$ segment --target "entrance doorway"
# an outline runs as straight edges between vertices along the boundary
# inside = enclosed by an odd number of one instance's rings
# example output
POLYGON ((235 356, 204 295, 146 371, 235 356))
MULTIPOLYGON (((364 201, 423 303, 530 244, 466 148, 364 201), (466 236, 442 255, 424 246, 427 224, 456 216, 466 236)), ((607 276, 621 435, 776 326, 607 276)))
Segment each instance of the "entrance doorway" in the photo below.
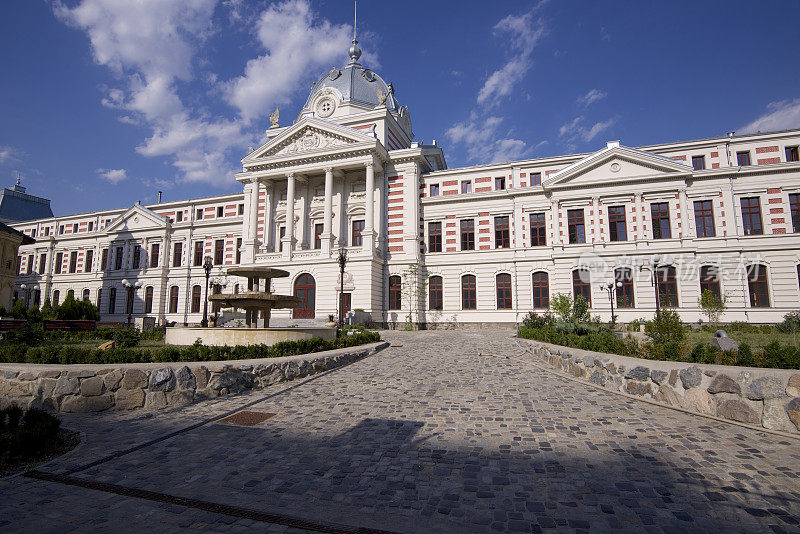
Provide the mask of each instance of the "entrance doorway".
POLYGON ((315 318, 315 280, 310 274, 304 273, 297 278, 294 285, 294 296, 301 298, 301 303, 293 310, 293 318, 298 319, 302 318, 307 319, 311 319, 315 318))
POLYGON ((343 318, 351 309, 351 293, 341 293, 341 307, 343 318))

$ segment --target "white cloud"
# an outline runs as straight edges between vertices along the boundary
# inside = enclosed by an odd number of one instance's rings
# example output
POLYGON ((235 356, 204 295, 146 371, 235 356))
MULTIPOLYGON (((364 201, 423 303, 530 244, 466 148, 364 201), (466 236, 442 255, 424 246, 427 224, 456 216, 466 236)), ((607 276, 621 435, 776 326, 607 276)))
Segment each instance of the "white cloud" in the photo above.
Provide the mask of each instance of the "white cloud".
POLYGON ((0 164, 11 164, 19 162, 20 158, 24 155, 22 151, 12 146, 6 145, 0 145, 0 164))
POLYGON ((479 161, 483 163, 490 163, 510 161, 523 158, 530 152, 524 141, 507 137, 500 138, 499 127, 503 121, 502 117, 492 116, 481 120, 474 112, 467 121, 455 124, 444 133, 449 141, 455 145, 461 144, 466 148, 468 158, 472 161, 479 161))
POLYGON ((128 178, 126 169, 101 169, 103 168, 95 170, 100 178, 106 180, 115 185, 124 180, 128 178))
POLYGON ((559 135, 572 143, 579 140, 585 142, 589 142, 603 132, 607 130, 616 123, 616 118, 611 118, 605 121, 597 122, 590 127, 585 127, 585 119, 582 115, 559 127, 559 135))
POLYGON ((497 23, 493 28, 495 33, 502 34, 510 49, 512 56, 501 68, 493 72, 486 80, 478 93, 477 100, 478 104, 497 104, 502 98, 511 94, 514 88, 524 77, 531 65, 532 61, 531 57, 536 44, 546 33, 545 27, 542 19, 534 20, 533 14, 543 3, 526 13, 519 16, 509 15, 497 23))
POLYGON ((577 98, 577 103, 587 107, 595 102, 603 99, 607 96, 607 92, 597 89, 592 89, 585 95, 581 96, 577 98))
POLYGON ((767 112, 750 123, 738 129, 737 132, 742 134, 749 133, 764 132, 790 129, 800 127, 800 98, 796 98, 792 100, 786 100, 770 103, 767 107, 767 112))

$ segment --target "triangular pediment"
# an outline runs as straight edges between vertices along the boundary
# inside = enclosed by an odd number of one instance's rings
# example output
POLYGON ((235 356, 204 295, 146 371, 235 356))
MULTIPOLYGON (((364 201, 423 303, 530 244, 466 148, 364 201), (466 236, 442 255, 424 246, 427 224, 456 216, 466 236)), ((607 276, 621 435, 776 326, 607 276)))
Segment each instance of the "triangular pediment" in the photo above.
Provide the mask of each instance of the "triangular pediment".
POLYGON ((616 143, 610 143, 607 147, 584 158, 555 173, 551 174, 543 184, 545 188, 563 186, 606 184, 614 182, 661 177, 666 174, 679 176, 691 174, 692 168, 675 160, 641 150, 621 146, 616 143))
POLYGON ((138 204, 131 207, 105 227, 104 231, 108 234, 117 234, 130 231, 139 230, 166 228, 167 223, 167 219, 138 204))
POLYGON ((309 154, 340 150, 345 150, 366 145, 375 145, 378 141, 374 136, 367 135, 349 127, 314 118, 305 118, 256 149, 241 160, 244 165, 262 162, 269 159, 291 158, 295 156, 305 156, 309 154))

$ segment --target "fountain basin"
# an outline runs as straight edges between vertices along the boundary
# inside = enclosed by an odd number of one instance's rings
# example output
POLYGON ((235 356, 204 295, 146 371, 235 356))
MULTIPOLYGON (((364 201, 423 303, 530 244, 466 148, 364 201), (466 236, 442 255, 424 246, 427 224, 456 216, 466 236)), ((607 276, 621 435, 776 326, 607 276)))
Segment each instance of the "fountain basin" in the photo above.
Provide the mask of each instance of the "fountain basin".
POLYGON ((325 327, 303 327, 235 328, 218 327, 214 328, 186 327, 167 327, 165 335, 165 343, 171 345, 193 345, 198 338, 205 346, 221 346, 254 345, 258 344, 271 345, 283 341, 295 341, 317 337, 327 340, 336 339, 336 329, 325 327))

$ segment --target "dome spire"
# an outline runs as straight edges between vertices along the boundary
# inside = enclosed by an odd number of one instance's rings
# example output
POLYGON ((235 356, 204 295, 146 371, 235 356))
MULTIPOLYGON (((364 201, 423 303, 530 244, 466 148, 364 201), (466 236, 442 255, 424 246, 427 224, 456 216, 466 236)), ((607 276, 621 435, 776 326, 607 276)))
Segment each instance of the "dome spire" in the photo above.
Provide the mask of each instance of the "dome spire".
POLYGON ((349 49, 350 64, 357 64, 362 52, 360 48, 356 37, 357 19, 357 0, 354 0, 354 17, 353 38, 351 47, 349 49))

